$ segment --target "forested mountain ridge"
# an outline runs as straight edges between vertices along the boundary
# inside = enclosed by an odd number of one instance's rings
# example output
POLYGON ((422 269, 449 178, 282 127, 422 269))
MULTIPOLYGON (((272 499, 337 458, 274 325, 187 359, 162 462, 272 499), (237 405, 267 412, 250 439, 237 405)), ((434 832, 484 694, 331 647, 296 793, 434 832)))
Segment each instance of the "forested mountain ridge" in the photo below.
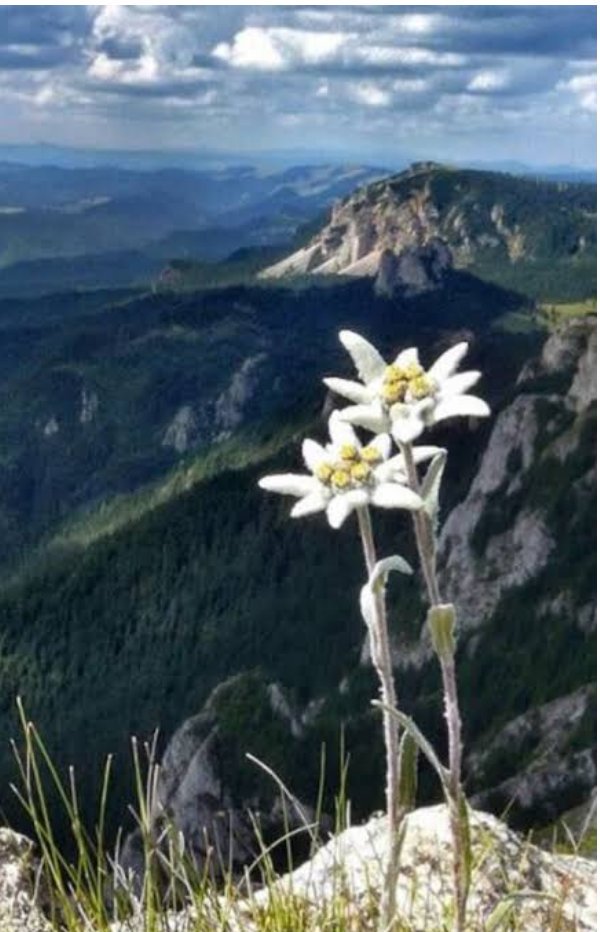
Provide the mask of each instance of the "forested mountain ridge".
POLYGON ((335 336, 340 327, 353 326, 392 342, 416 334, 436 341, 445 327, 485 329, 493 318, 523 306, 520 296, 483 283, 467 274, 456 272, 437 293, 410 301, 374 297, 369 282, 356 281, 331 290, 239 287, 174 296, 168 293, 127 298, 103 307, 108 296, 76 295, 32 301, 0 301, 1 356, 0 403, 0 563, 25 550, 79 507, 115 493, 132 490, 174 465, 180 457, 289 409, 300 412, 317 403, 319 378, 325 368, 339 366, 344 356, 335 336))
MULTIPOLYGON (((373 809, 372 787, 380 785, 377 733, 369 701, 374 689, 371 672, 360 663, 364 631, 354 603, 361 577, 359 544, 351 526, 336 535, 319 521, 288 522, 288 504, 270 500, 255 487, 259 475, 297 466, 300 435, 323 433, 319 409, 325 397, 317 385, 311 403, 297 406, 296 415, 275 413, 272 419, 182 462, 171 478, 72 520, 30 565, 1 589, 4 735, 16 733, 12 708, 17 689, 59 760, 78 760, 78 748, 88 749, 77 768, 92 801, 104 754, 117 750, 119 765, 112 801, 111 824, 122 819, 127 795, 127 748, 129 733, 148 735, 158 726, 164 739, 187 717, 200 711, 211 690, 234 673, 258 675, 264 684, 276 682, 307 725, 297 737, 269 725, 268 703, 260 703, 262 725, 257 728, 256 713, 236 699, 228 706, 226 756, 234 793, 253 793, 254 777, 244 770, 244 750, 253 750, 277 765, 302 799, 314 798, 321 742, 329 747, 328 791, 339 777, 336 752, 343 723, 351 760, 349 790, 358 814, 373 809)), ((554 427, 537 432, 535 460, 509 455, 508 470, 496 488, 488 488, 476 527, 467 533, 474 551, 464 564, 472 575, 490 547, 495 556, 493 584, 499 593, 495 607, 481 605, 480 629, 465 632, 461 655, 461 689, 477 700, 467 702, 467 741, 475 752, 513 718, 570 693, 593 680, 589 621, 576 620, 588 603, 593 582, 592 566, 581 562, 579 544, 588 538, 593 488, 586 479, 593 464, 591 407, 576 411, 568 403, 581 352, 563 354, 553 372, 534 368, 541 341, 486 328, 472 331, 473 361, 487 371, 482 388, 498 412, 498 422, 466 432, 449 426, 435 437, 451 450, 445 502, 446 529, 456 525, 455 512, 485 462, 485 450, 506 421, 508 412, 529 393, 542 426, 552 409, 554 427), (492 546, 510 528, 515 511, 540 511, 552 543, 529 574, 511 579, 511 543, 492 546), (516 609, 523 601, 541 613, 537 622, 516 609), (510 510, 501 505, 504 481, 511 483, 510 510), (560 605, 551 594, 553 584, 564 594, 560 605), (563 476, 556 455, 562 456, 567 469, 563 476), (536 675, 532 677, 531 656, 537 656, 536 675)), ((423 610, 414 582, 391 592, 401 699, 438 743, 438 673, 419 637, 423 610)), ((474 758, 470 790, 488 791, 532 765, 548 736, 526 728, 524 742, 495 758, 474 758)), ((534 804, 517 810, 525 823, 555 816, 563 800, 573 805, 585 798, 590 785, 585 773, 558 792, 536 793, 534 804)), ((585 704, 556 753, 558 763, 579 752, 590 753, 590 706, 585 704)), ((399 536, 395 516, 379 515, 382 553, 399 548, 412 560, 408 533, 399 536)), ((442 316, 440 331, 429 325, 426 345, 441 346, 465 330, 442 316)), ((383 345, 390 346, 390 319, 380 321, 383 345)), ((509 441, 519 449, 520 435, 516 428, 509 441)), ((503 792, 490 800, 505 806, 503 792)), ((249 685, 243 677, 239 686, 245 696, 249 685)), ((425 776, 423 794, 433 792, 425 776)), ((332 355, 337 372, 344 363, 332 355)), ((10 773, 8 754, 2 768, 10 773)))
POLYGON ((529 293, 532 297, 549 296, 564 300, 589 296, 595 273, 596 225, 596 185, 554 182, 514 177, 498 173, 450 168, 432 162, 417 163, 402 173, 366 185, 334 205, 329 222, 301 249, 262 271, 265 278, 278 278, 297 275, 375 276, 377 288, 423 288, 428 278, 420 267, 428 249, 443 243, 454 266, 529 293))

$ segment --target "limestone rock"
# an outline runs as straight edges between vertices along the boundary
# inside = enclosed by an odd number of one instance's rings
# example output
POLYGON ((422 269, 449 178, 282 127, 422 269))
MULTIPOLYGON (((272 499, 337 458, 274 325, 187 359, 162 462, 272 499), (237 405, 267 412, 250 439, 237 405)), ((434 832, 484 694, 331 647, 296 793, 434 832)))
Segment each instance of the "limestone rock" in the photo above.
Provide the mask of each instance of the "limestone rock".
POLYGON ((590 748, 576 750, 572 749, 572 735, 583 726, 584 718, 594 717, 595 700, 593 686, 584 686, 574 692, 537 707, 513 719, 502 728, 484 748, 469 755, 466 761, 466 769, 470 778, 490 788, 471 798, 474 805, 486 807, 493 801, 495 808, 502 810, 510 807, 512 813, 518 815, 520 811, 536 810, 539 820, 549 823, 556 821, 565 807, 565 801, 587 795, 596 782, 595 754, 590 748), (521 760, 518 775, 504 778, 516 756, 521 760))
POLYGON ((99 406, 99 400, 96 392, 83 388, 81 395, 81 404, 79 420, 81 424, 86 424, 91 423, 95 416, 99 406))
POLYGON ((242 422, 246 406, 253 396, 258 384, 259 370, 266 357, 263 352, 247 358, 233 375, 229 385, 218 397, 215 404, 214 427, 217 440, 225 439, 242 422))
MULTIPOLYGON (((406 296, 413 296, 437 287, 442 283, 445 273, 453 264, 452 253, 440 231, 439 215, 426 182, 422 187, 417 186, 407 198, 399 200, 390 185, 380 185, 375 196, 370 188, 360 189, 344 201, 334 205, 329 223, 307 246, 263 271, 260 277, 276 279, 292 275, 338 275, 375 278, 376 292, 387 295, 400 288, 406 296)), ((415 177, 430 170, 432 166, 420 165, 413 167, 415 177)))
POLYGON ((43 898, 43 886, 39 872, 39 863, 34 854, 34 845, 29 839, 6 828, 0 828, 0 932, 50 932, 51 928, 41 909, 43 898))
POLYGON ((162 447, 170 447, 180 454, 188 451, 194 444, 198 437, 198 420, 191 405, 184 405, 177 412, 168 426, 164 434, 162 441, 162 447))
MULTIPOLYGON (((519 927, 530 932, 546 932, 550 928, 575 928, 580 932, 596 930, 596 866, 582 858, 553 855, 535 847, 511 831, 498 819, 484 812, 471 811, 471 826, 475 869, 468 905, 469 930, 479 930, 501 900, 519 890, 520 898, 513 901, 519 927), (563 924, 552 924, 557 916, 562 916, 563 924)), ((319 912, 334 897, 342 893, 349 898, 358 915, 363 911, 364 921, 355 928, 372 929, 372 904, 380 888, 386 831, 385 819, 380 816, 361 826, 351 827, 323 847, 311 860, 277 882, 274 891, 262 891, 254 897, 260 902, 268 901, 269 895, 289 893, 306 900, 319 912)), ((398 910, 412 932, 436 932, 444 927, 444 917, 451 903, 452 849, 448 812, 444 805, 418 809, 408 816, 398 884, 398 910)))
MULTIPOLYGON (((237 744, 247 741, 243 736, 233 738, 223 725, 225 705, 241 702, 261 704, 268 718, 278 723, 285 740, 293 741, 302 731, 302 723, 278 683, 264 684, 250 674, 240 674, 222 683, 212 692, 200 713, 184 721, 166 746, 158 772, 151 816, 153 836, 157 840, 164 836, 166 831, 180 833, 187 856, 201 875, 206 871, 218 882, 222 881, 224 868, 237 877, 254 861, 260 850, 256 827, 259 823, 263 838, 277 839, 282 837, 286 823, 291 828, 299 827, 314 818, 314 812, 295 799, 288 800, 284 813, 277 784, 263 775, 257 766, 245 760, 244 752, 236 753, 237 744), (240 769, 247 771, 242 790, 240 782, 240 769), (248 700, 248 689, 255 697, 248 700)), ((135 888, 143 876, 144 864, 142 841, 139 832, 132 832, 123 846, 120 865, 125 875, 133 875, 135 888)))

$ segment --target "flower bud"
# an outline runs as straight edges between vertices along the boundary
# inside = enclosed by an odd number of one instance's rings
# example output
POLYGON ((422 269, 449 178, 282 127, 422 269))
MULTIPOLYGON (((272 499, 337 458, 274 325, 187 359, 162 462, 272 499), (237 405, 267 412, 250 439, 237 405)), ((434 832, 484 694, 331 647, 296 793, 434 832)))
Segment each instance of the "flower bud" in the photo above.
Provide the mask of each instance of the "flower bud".
POLYGON ((453 657, 455 650, 455 643, 454 634, 456 618, 455 610, 453 604, 441 604, 433 606, 428 612, 427 620, 434 650, 441 660, 453 657))

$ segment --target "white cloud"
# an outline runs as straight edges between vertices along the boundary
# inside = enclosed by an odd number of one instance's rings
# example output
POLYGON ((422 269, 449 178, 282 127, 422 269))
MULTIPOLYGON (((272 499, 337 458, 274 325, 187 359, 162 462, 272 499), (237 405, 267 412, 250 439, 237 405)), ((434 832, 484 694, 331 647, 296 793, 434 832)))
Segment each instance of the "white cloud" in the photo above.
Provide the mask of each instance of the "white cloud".
POLYGON ((558 82, 557 90, 566 90, 571 92, 576 95, 581 108, 586 111, 595 112, 597 107, 597 83, 595 74, 591 73, 575 76, 565 81, 558 82))
POLYGON ((430 33, 434 31, 439 21, 439 15, 428 13, 411 13, 413 14, 400 15, 395 19, 395 23, 400 31, 405 31, 419 35, 430 33))
POLYGON ((470 91, 482 93, 495 92, 505 89, 510 84, 510 75, 504 70, 494 70, 490 69, 478 72, 471 80, 466 88, 470 91))
POLYGON ((392 87, 395 92, 402 94, 407 94, 420 93, 429 89, 429 84, 424 78, 408 78, 406 79, 398 79, 392 82, 392 87))
POLYGON ((373 83, 362 82, 355 87, 351 88, 349 96, 358 103, 370 107, 378 108, 390 106, 392 100, 392 95, 386 90, 373 83))
POLYGON ((282 27, 249 26, 236 33, 231 42, 221 42, 214 47, 212 55, 234 68, 264 70, 291 70, 296 67, 324 65, 336 65, 342 68, 449 67, 458 67, 467 64, 465 56, 451 52, 443 52, 416 46, 400 46, 388 44, 369 44, 369 37, 359 33, 327 31, 315 31, 282 27))
POLYGON ((333 60, 348 38, 344 33, 298 30, 282 27, 265 28, 261 27, 247 27, 237 33, 231 43, 221 42, 213 50, 212 55, 233 67, 263 70, 282 70, 299 65, 315 65, 333 60))

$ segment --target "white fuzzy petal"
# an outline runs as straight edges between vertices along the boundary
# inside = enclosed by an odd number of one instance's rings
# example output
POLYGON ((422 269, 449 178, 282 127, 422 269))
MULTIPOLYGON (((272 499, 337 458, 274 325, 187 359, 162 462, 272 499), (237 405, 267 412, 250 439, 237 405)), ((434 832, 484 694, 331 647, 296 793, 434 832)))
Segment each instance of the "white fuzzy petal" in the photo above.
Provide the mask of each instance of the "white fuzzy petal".
POLYGON ((478 371, 473 370, 457 374, 449 377, 441 383, 439 393, 440 398, 452 397, 464 393, 474 386, 479 380, 482 374, 478 371))
POLYGON ((323 379, 323 381, 327 387, 337 394, 357 404, 368 403, 370 399, 370 393, 366 386, 354 381, 331 377, 323 379))
POLYGON ((355 508, 363 506, 367 504, 369 500, 368 494, 360 490, 357 490, 343 494, 334 495, 327 506, 327 516, 330 526, 336 529, 340 528, 346 519, 355 508))
POLYGON ((456 416, 464 416, 483 417, 487 416, 491 413, 488 405, 483 400, 471 395, 459 395, 454 397, 450 397, 439 402, 436 406, 434 413, 434 421, 436 422, 456 416))
POLYGON ((339 339, 352 358, 360 378, 366 383, 382 375, 386 367, 385 362, 375 347, 360 335, 348 330, 342 330, 339 335, 339 339))
POLYGON ((338 447, 345 444, 360 446, 359 442, 355 432, 351 424, 346 420, 341 418, 341 411, 334 411, 329 418, 328 427, 330 436, 334 446, 338 447))
POLYGON ((351 406, 340 411, 340 416, 344 421, 377 433, 382 433, 388 430, 390 426, 390 421, 379 402, 375 401, 368 405, 351 406))
POLYGON ((395 440, 399 443, 411 443, 421 434, 424 428, 424 423, 417 413, 408 409, 406 413, 397 416, 393 419, 392 428, 392 434, 395 440))
POLYGON ((400 352, 394 360, 394 364, 401 367, 414 363, 419 364, 418 350, 414 347, 410 347, 400 352))
POLYGON ((454 374, 458 366, 468 350, 468 342, 460 342, 443 353, 436 361, 428 371, 428 375, 438 382, 442 382, 445 379, 454 374))
POLYGON ((323 491, 316 491, 302 498, 295 504, 290 513, 291 517, 296 518, 319 512, 324 510, 327 504, 329 496, 323 491))
POLYGON ((419 510, 423 505, 423 501, 417 494, 405 486, 398 483, 389 482, 385 482, 376 486, 371 495, 371 501, 373 505, 385 508, 402 508, 410 510, 419 510))
POLYGON ((375 479, 379 482, 384 482, 392 480, 406 482, 406 472, 403 454, 399 453, 377 466, 374 470, 375 479))
POLYGON ((413 452, 413 458, 416 464, 422 463, 428 461, 441 452, 446 452, 445 449, 437 446, 429 445, 420 445, 422 446, 413 447, 412 454, 413 452))
POLYGON ((378 450, 383 460, 387 460, 389 458, 391 450, 391 439, 388 433, 381 433, 371 439, 367 445, 378 450))
POLYGON ((311 476, 293 474, 270 475, 261 479, 258 484, 264 490, 286 495, 293 495, 299 497, 303 497, 319 489, 320 485, 317 479, 311 476))
POLYGON ((302 454, 307 467, 312 472, 314 472, 318 465, 327 459, 327 451, 322 445, 311 439, 307 439, 303 441, 302 450, 302 454))
MULTIPOLYGON (((374 471, 375 478, 380 481, 386 481, 393 478, 394 481, 407 482, 407 471, 403 453, 398 453, 383 463, 376 467, 374 471)), ((417 465, 430 460, 440 452, 446 452, 443 447, 422 445, 412 448, 413 457, 414 461, 417 465)))

